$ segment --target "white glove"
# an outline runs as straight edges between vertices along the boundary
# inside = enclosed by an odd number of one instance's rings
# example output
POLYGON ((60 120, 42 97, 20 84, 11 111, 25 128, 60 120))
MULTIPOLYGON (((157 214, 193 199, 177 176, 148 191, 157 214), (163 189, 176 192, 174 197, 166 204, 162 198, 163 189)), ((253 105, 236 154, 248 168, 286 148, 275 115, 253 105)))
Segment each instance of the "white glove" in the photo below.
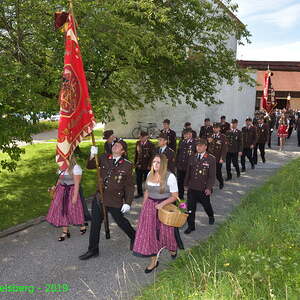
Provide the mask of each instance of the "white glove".
POLYGON ((98 154, 98 147, 94 146, 91 146, 91 152, 90 150, 91 156, 94 156, 98 154))
POLYGON ((121 207, 121 212, 124 214, 130 211, 130 207, 131 209, 130 205, 126 204, 123 204, 122 209, 121 207))

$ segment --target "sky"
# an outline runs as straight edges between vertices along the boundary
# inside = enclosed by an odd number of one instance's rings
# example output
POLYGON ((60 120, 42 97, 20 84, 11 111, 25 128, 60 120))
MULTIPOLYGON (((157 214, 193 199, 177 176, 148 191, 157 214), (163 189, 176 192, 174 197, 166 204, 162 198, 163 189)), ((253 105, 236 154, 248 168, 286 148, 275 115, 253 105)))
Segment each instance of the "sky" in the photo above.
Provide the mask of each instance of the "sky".
POLYGON ((252 43, 247 45, 238 47, 238 59, 247 60, 263 60, 286 61, 300 61, 300 0, 234 0, 231 2, 238 4, 239 8, 236 14, 239 19, 245 24, 252 35, 250 39, 252 43))

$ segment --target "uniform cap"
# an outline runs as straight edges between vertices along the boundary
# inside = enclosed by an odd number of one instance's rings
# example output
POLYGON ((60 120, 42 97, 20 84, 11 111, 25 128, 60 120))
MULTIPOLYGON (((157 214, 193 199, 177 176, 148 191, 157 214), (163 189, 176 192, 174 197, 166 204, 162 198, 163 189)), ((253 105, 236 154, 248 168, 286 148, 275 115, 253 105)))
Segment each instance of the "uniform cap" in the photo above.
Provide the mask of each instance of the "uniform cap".
POLYGON ((247 121, 252 121, 252 118, 251 117, 247 117, 246 120, 247 121))
POLYGON ((123 148, 123 149, 125 152, 126 154, 127 150, 127 143, 123 140, 120 138, 116 139, 114 142, 114 144, 117 143, 121 144, 123 148))
POLYGON ((170 124, 170 120, 168 119, 166 119, 162 122, 165 123, 170 124))
POLYGON ((168 135, 164 133, 160 133, 158 137, 158 138, 162 138, 163 139, 168 140, 168 135))
POLYGON ((207 140, 202 138, 198 139, 196 141, 196 146, 199 145, 206 145, 207 147, 207 140))
POLYGON ((213 128, 220 128, 220 123, 216 122, 213 123, 213 128))
POLYGON ((140 133, 140 137, 145 137, 149 135, 146 131, 141 131, 140 133))
POLYGON ((238 120, 236 119, 232 119, 231 123, 238 123, 238 120))
POLYGON ((211 120, 209 118, 205 118, 204 122, 205 121, 206 122, 211 120))
POLYGON ((114 134, 113 130, 106 130, 105 132, 104 130, 103 137, 105 139, 107 139, 114 134))
POLYGON ((192 129, 191 128, 187 128, 183 130, 183 134, 190 133, 192 133, 192 129))
POLYGON ((184 125, 184 127, 191 126, 191 123, 190 122, 186 122, 184 125))
POLYGON ((222 115, 224 116, 221 116, 221 119, 226 119, 226 116, 222 115))

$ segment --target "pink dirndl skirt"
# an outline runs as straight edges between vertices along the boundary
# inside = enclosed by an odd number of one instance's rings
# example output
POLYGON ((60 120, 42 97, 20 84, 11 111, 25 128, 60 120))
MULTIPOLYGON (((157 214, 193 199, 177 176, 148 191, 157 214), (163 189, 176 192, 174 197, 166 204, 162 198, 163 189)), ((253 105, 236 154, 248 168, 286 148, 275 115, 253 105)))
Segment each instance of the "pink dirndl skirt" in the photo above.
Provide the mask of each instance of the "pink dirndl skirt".
POLYGON ((137 256, 141 256, 145 257, 156 256, 160 250, 165 247, 167 249, 171 251, 176 251, 178 247, 176 241, 174 227, 168 226, 160 222, 158 218, 157 210, 154 206, 160 202, 154 199, 148 198, 146 202, 141 211, 138 223, 133 250, 133 254, 137 256))
POLYGON ((78 197, 77 201, 73 206, 72 200, 74 189, 74 185, 63 185, 59 184, 56 189, 55 194, 52 200, 46 219, 46 221, 55 226, 58 227, 73 225, 82 225, 85 223, 84 218, 84 214, 82 204, 79 193, 78 192, 78 197))

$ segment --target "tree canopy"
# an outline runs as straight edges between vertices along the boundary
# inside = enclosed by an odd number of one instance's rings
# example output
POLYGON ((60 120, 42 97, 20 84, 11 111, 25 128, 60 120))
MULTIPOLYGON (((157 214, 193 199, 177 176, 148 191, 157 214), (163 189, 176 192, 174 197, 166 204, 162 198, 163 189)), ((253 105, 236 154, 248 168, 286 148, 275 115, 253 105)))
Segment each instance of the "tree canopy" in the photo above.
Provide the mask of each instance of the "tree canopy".
MULTIPOLYGON (((79 41, 86 71, 93 108, 98 121, 109 121, 112 117, 112 109, 116 108, 122 117, 126 119, 126 111, 141 108, 146 104, 154 105, 158 101, 168 102, 173 105, 183 101, 195 108, 200 101, 207 104, 218 103, 220 99, 216 99, 215 94, 222 83, 231 84, 236 77, 247 84, 253 82, 246 72, 237 66, 235 52, 227 47, 228 38, 235 36, 239 42, 248 41, 249 33, 245 27, 228 13, 217 1, 195 0, 73 0, 74 10, 78 25, 79 41)), ((18 158, 20 151, 16 145, 17 140, 29 141, 34 126, 19 116, 30 115, 34 121, 38 112, 58 112, 57 96, 59 91, 63 66, 64 44, 62 33, 54 30, 53 17, 55 10, 68 10, 68 1, 34 0, 2 0, 0 4, 0 126, 1 130, 0 150, 7 153, 14 159, 18 158)), ((228 8, 233 11, 237 8, 227 2, 228 8)), ((2 167, 14 166, 1 161, 2 167)))

